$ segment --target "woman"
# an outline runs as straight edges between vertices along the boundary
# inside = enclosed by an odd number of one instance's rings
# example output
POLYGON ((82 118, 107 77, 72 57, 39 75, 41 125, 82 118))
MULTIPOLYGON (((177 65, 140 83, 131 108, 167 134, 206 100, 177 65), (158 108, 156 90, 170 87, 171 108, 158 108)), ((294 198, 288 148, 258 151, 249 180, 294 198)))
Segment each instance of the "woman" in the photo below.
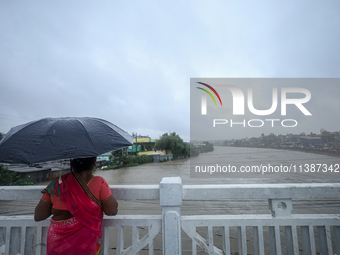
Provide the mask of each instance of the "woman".
POLYGON ((34 221, 41 221, 53 214, 47 236, 47 255, 62 254, 73 254, 90 255, 99 254, 102 234, 101 229, 103 216, 103 212, 107 215, 117 215, 118 203, 112 195, 109 187, 107 183, 102 177, 94 176, 91 171, 96 167, 96 156, 89 158, 80 158, 71 160, 71 172, 52 182, 42 191, 43 195, 35 210, 34 221))

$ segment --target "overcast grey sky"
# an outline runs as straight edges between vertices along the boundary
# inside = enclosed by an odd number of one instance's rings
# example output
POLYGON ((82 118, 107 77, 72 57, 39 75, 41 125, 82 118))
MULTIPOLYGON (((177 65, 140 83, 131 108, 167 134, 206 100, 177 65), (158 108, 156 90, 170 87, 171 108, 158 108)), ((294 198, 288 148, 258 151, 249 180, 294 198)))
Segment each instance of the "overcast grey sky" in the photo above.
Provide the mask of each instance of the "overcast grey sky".
POLYGON ((176 132, 188 142, 190 134, 190 77, 339 77, 340 63, 340 4, 339 0, 311 1, 166 1, 27 1, 0 1, 0 132, 7 132, 13 126, 44 117, 79 116, 90 116, 107 119, 130 133, 135 132, 157 138, 167 131, 176 132))

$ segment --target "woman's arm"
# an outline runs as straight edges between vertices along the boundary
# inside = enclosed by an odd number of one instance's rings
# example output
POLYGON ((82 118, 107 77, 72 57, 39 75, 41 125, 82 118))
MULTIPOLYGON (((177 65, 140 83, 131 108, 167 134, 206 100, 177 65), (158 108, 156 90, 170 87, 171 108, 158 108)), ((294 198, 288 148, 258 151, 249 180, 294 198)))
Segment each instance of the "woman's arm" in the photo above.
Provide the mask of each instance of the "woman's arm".
POLYGON ((118 212, 118 203, 115 198, 114 198, 112 194, 111 195, 103 200, 102 201, 102 208, 105 214, 109 216, 112 215, 116 215, 118 212))
POLYGON ((52 213, 52 203, 48 201, 45 201, 41 199, 37 206, 36 205, 34 219, 36 221, 41 221, 47 219, 52 213))

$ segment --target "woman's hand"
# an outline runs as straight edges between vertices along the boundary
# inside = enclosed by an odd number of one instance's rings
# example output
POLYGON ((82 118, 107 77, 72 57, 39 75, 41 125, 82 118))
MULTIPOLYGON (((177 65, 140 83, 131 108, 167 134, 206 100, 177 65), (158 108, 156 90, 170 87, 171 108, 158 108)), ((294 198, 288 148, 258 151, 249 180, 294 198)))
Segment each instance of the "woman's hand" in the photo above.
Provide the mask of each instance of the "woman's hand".
POLYGON ((110 196, 103 200, 102 201, 102 208, 105 214, 109 216, 116 215, 118 211, 118 203, 115 198, 114 198, 112 194, 110 196))
POLYGON ((52 213, 52 203, 48 201, 45 201, 41 199, 37 206, 36 205, 34 219, 36 221, 41 221, 47 219, 52 213))

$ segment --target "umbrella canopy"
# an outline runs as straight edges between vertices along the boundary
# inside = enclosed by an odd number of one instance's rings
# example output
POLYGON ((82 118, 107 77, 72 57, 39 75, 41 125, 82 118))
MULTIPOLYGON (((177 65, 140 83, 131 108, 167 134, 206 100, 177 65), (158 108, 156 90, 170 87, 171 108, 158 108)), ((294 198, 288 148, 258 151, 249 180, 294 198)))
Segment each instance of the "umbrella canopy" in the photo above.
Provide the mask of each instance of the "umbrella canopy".
POLYGON ((19 163, 30 164, 56 160, 78 158, 98 156, 106 152, 117 150, 128 146, 133 143, 133 137, 123 130, 111 123, 102 119, 85 117, 66 117, 64 118, 46 118, 20 125, 12 128, 0 142, 0 162, 9 163, 19 163))

